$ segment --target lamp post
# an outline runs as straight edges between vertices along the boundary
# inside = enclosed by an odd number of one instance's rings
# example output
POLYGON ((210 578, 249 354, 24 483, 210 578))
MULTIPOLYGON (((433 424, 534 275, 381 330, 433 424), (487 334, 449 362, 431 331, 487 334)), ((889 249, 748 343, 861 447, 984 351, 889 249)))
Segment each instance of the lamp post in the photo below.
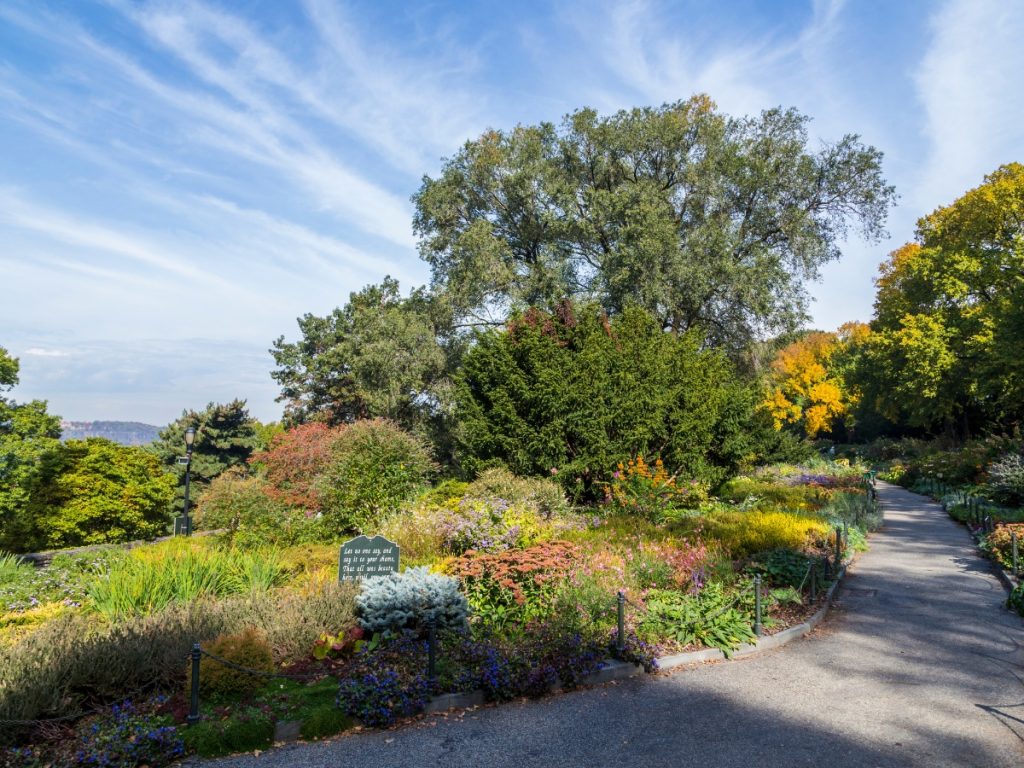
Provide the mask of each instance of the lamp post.
POLYGON ((184 437, 186 447, 185 476, 185 482, 183 506, 183 526, 185 535, 190 537, 192 530, 192 524, 189 512, 190 508, 189 491, 190 493, 190 468, 196 431, 193 427, 188 427, 185 432, 184 437))

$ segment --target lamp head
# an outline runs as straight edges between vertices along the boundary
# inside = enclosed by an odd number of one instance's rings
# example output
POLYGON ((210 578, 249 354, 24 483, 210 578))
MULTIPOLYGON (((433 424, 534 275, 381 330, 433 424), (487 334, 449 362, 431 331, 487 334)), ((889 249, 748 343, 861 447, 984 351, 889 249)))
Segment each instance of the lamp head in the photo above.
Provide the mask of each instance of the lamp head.
POLYGON ((192 426, 186 429, 184 435, 185 443, 187 450, 191 450, 193 446, 195 439, 196 431, 192 426))

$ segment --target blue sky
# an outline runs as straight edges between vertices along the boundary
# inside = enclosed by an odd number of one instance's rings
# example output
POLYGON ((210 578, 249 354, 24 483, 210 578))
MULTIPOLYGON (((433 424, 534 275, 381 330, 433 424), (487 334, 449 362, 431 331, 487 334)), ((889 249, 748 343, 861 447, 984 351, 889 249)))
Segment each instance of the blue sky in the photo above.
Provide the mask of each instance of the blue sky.
POLYGON ((51 411, 70 419, 129 419, 161 424, 208 402, 247 397, 252 414, 266 421, 280 416, 267 348, 278 335, 295 340, 297 316, 324 313, 345 302, 349 293, 390 273, 406 288, 426 282, 429 272, 416 256, 409 197, 461 143, 488 128, 551 120, 584 105, 607 111, 677 100, 705 91, 730 115, 751 114, 775 105, 794 106, 811 116, 815 143, 855 132, 885 152, 885 173, 902 197, 888 224, 893 239, 875 246, 852 241, 812 289, 814 324, 823 329, 870 316, 875 270, 888 251, 911 238, 916 217, 953 200, 1002 163, 1024 160, 1024 3, 989 0, 802 2, 369 2, 256 0, 163 2, 3 0, 0 11, 0 340, 23 364, 17 399, 48 398, 51 411))

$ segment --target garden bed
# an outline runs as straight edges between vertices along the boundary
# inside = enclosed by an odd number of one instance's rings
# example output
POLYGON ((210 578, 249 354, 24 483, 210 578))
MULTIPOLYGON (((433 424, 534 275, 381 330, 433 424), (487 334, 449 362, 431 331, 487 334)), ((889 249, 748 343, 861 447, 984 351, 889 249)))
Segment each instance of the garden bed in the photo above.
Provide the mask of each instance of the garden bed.
MULTIPOLYGON (((690 485, 680 489, 659 462, 648 465, 639 457, 614 473, 602 505, 573 508, 553 483, 490 471, 474 483, 449 483, 429 490, 377 527, 400 546, 405 571, 377 598, 351 584, 337 584, 337 544, 275 543, 265 532, 256 545, 242 527, 215 536, 55 557, 47 569, 7 562, 0 592, 0 719, 34 721, 98 712, 59 729, 60 743, 108 753, 135 731, 156 734, 146 758, 152 766, 183 750, 203 755, 262 748, 279 738, 322 738, 355 726, 383 727, 425 711, 547 694, 656 668, 656 659, 705 659, 741 655, 801 635, 825 603, 822 558, 834 558, 837 543, 845 555, 865 546, 865 532, 880 519, 857 467, 821 461, 812 467, 776 466, 724 483, 715 497, 690 485), (183 727, 188 710, 186 655, 196 641, 206 653, 200 678, 200 725, 183 727), (213 656, 261 673, 257 684, 231 683, 212 671, 213 656), (754 578, 762 579, 762 638, 754 636, 754 578), (438 629, 433 676, 429 667, 428 616, 438 629), (622 651, 618 653, 618 593, 624 595, 622 651), (809 601, 811 575, 819 584, 817 601, 809 601), (436 596, 406 604, 406 594, 436 596)), ((46 750, 55 725, 5 728, 7 742, 46 750)), ((12 766, 27 758, 20 751, 7 758, 12 766)))

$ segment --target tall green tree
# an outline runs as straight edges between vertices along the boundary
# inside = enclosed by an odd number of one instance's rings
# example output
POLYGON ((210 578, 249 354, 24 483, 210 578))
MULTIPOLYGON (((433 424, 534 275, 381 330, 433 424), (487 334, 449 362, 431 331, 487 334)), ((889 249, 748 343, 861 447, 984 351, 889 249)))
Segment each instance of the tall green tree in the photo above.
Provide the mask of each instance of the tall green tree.
POLYGON ((187 410, 175 421, 162 430, 149 449, 166 469, 177 477, 175 508, 179 513, 183 505, 185 467, 177 463, 177 458, 185 455, 184 433, 190 426, 196 430, 191 467, 191 501, 195 501, 212 479, 234 466, 244 466, 259 444, 256 422, 249 415, 245 400, 237 399, 225 404, 210 403, 203 411, 187 410))
POLYGON ((324 318, 308 314, 298 320, 302 339, 289 344, 280 336, 270 349, 277 367, 271 374, 283 389, 278 400, 285 403, 285 421, 291 425, 317 420, 333 426, 367 418, 385 417, 411 430, 439 416, 448 400, 449 380, 447 374, 453 346, 442 346, 440 338, 448 327, 442 307, 423 289, 414 290, 408 297, 402 297, 398 282, 388 276, 380 285, 371 285, 351 294, 348 303, 324 318))
POLYGON ((60 418, 47 413, 46 401, 35 400, 19 404, 6 394, 18 384, 19 361, 0 346, 0 548, 13 548, 17 546, 20 533, 27 528, 26 507, 30 499, 30 487, 40 468, 42 457, 57 446, 60 435, 60 418))
POLYGON ((549 123, 484 133, 447 160, 438 178, 425 177, 416 196, 414 225, 422 257, 431 265, 434 291, 447 295, 460 322, 501 324, 510 310, 534 305, 553 307, 560 299, 593 300, 613 315, 634 303, 651 312, 663 328, 699 333, 701 343, 721 346, 738 356, 756 338, 793 330, 806 318, 806 281, 815 278, 821 265, 840 256, 839 244, 852 222, 869 241, 879 238, 895 191, 882 179, 881 153, 850 134, 815 151, 808 147, 807 118, 793 109, 771 109, 756 117, 734 118, 720 112, 707 96, 602 117, 590 108, 569 114, 559 127, 549 123))

